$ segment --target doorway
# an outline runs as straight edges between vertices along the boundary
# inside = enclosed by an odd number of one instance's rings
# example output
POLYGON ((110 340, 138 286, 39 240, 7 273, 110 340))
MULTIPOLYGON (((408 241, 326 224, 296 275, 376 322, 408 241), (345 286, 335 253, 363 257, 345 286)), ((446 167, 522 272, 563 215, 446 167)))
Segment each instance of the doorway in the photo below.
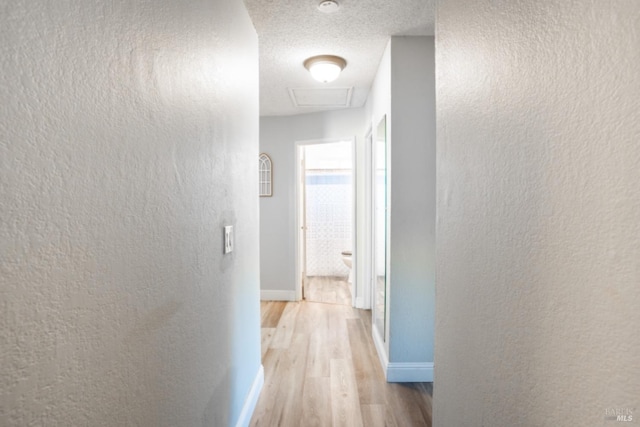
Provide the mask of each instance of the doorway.
POLYGON ((356 280, 355 213, 355 144, 353 139, 340 140, 300 142, 296 143, 297 165, 297 208, 297 266, 296 270, 298 298, 313 302, 348 305, 353 306, 355 301, 356 280))

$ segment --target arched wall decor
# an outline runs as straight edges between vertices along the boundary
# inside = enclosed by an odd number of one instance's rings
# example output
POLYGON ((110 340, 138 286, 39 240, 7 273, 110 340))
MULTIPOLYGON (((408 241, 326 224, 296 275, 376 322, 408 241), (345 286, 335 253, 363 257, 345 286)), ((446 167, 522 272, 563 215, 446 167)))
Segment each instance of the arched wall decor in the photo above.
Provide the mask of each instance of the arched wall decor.
POLYGON ((259 157, 259 193, 260 197, 268 197, 272 196, 273 192, 273 171, 272 162, 269 156, 265 153, 261 153, 259 157))

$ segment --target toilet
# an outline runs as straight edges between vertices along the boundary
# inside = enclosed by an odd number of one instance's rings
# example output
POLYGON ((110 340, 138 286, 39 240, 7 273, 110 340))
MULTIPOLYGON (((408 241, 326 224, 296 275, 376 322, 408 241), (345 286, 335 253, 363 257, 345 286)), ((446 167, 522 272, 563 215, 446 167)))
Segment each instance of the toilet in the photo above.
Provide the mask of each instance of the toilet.
POLYGON ((342 251, 341 254, 342 260, 344 263, 349 269, 349 273, 348 282, 353 283, 353 279, 352 258, 352 251, 342 251))

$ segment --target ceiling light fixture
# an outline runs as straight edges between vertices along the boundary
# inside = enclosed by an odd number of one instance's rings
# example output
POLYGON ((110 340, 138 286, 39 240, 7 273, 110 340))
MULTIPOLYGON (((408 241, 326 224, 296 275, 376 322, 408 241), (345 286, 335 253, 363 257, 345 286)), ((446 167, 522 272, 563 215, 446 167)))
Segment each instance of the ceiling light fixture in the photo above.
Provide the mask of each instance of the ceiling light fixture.
POLYGON ((321 55, 317 56, 311 57, 304 61, 304 67, 308 69, 312 77, 319 82, 327 83, 336 80, 340 73, 346 66, 346 61, 340 57, 332 55, 321 55))
POLYGON ((336 12, 339 8, 339 4, 336 1, 332 0, 325 0, 320 3, 317 7, 320 11, 327 14, 336 12))

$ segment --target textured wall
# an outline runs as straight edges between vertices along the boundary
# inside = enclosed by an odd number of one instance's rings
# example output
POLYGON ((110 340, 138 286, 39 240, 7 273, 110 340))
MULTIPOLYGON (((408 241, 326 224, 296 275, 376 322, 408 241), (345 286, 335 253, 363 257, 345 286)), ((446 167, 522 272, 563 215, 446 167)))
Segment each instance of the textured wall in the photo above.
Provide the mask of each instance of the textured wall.
POLYGON ((225 426, 234 424, 260 364, 257 170, 258 107, 257 38, 241 1, 182 0, 139 0, 123 2, 19 0, 4 3, 0 11, 0 295, 0 424, 4 426, 45 425, 225 426), (235 253, 223 257, 221 227, 227 223, 236 227, 235 253))
POLYGON ((640 413, 640 207, 640 78, 640 7, 637 1, 542 1, 441 0, 437 12, 438 217, 436 358, 434 420, 436 426, 542 426, 613 425, 604 419, 608 409, 630 409, 637 424, 640 413))

